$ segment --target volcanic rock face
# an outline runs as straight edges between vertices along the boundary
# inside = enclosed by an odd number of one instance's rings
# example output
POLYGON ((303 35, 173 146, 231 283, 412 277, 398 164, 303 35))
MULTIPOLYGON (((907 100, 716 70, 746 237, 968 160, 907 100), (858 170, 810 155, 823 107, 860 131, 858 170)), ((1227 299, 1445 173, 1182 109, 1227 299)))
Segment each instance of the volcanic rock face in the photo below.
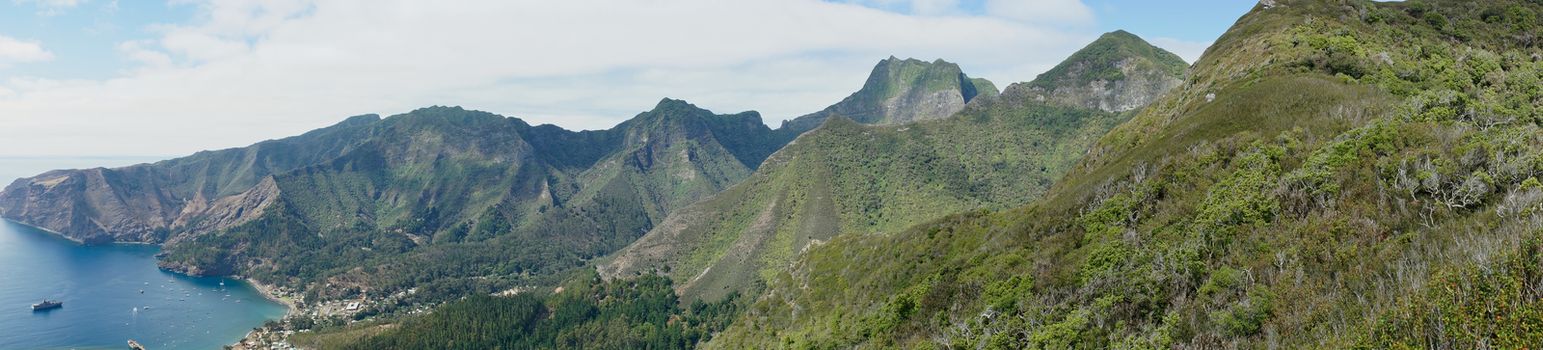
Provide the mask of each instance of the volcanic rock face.
POLYGON ((192 198, 180 199, 173 191, 155 187, 160 178, 143 175, 152 170, 141 166, 120 169, 96 169, 56 171, 32 178, 18 180, 0 193, 0 215, 30 225, 36 226, 84 243, 138 242, 147 243, 173 242, 183 237, 178 232, 207 232, 241 224, 260 214, 277 199, 279 192, 271 177, 265 177, 258 184, 244 192, 210 201, 201 193, 194 193, 192 198))
POLYGON ((170 225, 167 219, 179 209, 165 201, 163 195, 155 191, 136 190, 141 183, 136 183, 112 170, 98 168, 76 171, 54 171, 34 178, 17 180, 0 193, 0 214, 23 223, 53 231, 73 240, 89 243, 103 243, 121 240, 129 241, 158 242, 165 238, 165 229, 170 225))
POLYGON ((941 60, 926 62, 914 59, 900 59, 891 57, 878 63, 861 89, 836 104, 818 112, 796 118, 785 122, 781 129, 797 134, 813 129, 832 116, 841 116, 862 124, 891 125, 946 118, 963 109, 968 102, 982 96, 994 96, 999 92, 992 83, 984 79, 970 77, 964 74, 958 65, 941 60))
POLYGON ((360 115, 332 126, 289 138, 262 142, 245 148, 200 152, 191 156, 155 163, 108 169, 55 170, 30 178, 19 179, 0 191, 0 217, 45 229, 74 240, 89 243, 129 242, 164 243, 188 232, 207 232, 246 222, 272 203, 278 192, 270 176, 330 159, 357 145, 368 127, 381 119, 375 115, 360 115))
MULTIPOLYGON (((1179 85, 1182 81, 1167 75, 1152 74, 1142 69, 1133 58, 1116 62, 1115 67, 1125 75, 1126 79, 1116 81, 1100 80, 1092 80, 1081 86, 1068 86, 1049 89, 1043 87, 1014 85, 1005 94, 1018 95, 1027 95, 1037 100, 1049 103, 1095 109, 1111 112, 1123 112, 1133 110, 1146 105, 1162 94, 1179 85), (1017 91, 1022 88, 1028 91, 1017 91)), ((1089 67, 1077 66, 1074 70, 1085 71, 1089 67)))

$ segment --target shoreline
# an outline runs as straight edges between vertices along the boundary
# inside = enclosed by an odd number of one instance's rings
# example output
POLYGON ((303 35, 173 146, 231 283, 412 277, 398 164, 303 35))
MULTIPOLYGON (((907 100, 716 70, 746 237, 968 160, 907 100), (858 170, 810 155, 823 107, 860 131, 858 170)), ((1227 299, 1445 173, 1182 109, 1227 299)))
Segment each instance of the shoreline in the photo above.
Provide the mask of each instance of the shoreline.
MULTIPOLYGON (((265 284, 248 277, 234 276, 230 277, 244 282, 253 288, 260 295, 266 299, 285 306, 286 310, 284 315, 274 321, 282 322, 290 316, 300 313, 294 301, 284 297, 281 297, 276 293, 277 287, 265 284)), ((239 349, 246 350, 255 348, 248 347, 247 343, 252 340, 257 340, 255 337, 259 335, 259 330, 255 329, 249 331, 233 343, 229 345, 231 349, 239 349)))
MULTIPOLYGON (((251 278, 231 275, 226 277, 243 281, 251 286, 262 296, 266 299, 283 305, 287 308, 284 317, 297 313, 298 309, 294 301, 287 298, 278 296, 275 291, 276 287, 261 283, 251 278)), ((88 246, 96 244, 89 244, 81 240, 70 237, 50 229, 7 218, 0 218, 1 220, 45 232, 53 236, 73 242, 79 245, 88 246)), ((112 242, 104 245, 156 246, 161 248, 162 244, 146 242, 112 242)), ((164 270, 188 277, 199 277, 180 271, 162 268, 164 270)), ((156 259, 159 264, 160 260, 158 256, 156 259)))
POLYGON ((125 241, 113 241, 105 243, 89 243, 83 240, 75 238, 47 228, 9 218, 0 217, 1 220, 23 226, 50 234, 50 235, 70 241, 78 245, 87 246, 112 245, 137 245, 154 246, 161 247, 161 243, 125 241))
MULTIPOLYGON (((56 237, 68 240, 78 245, 89 245, 82 240, 67 236, 63 234, 50 229, 24 222, 8 218, 0 218, 0 219, 5 221, 48 233, 56 237)), ((151 243, 142 243, 146 245, 151 243)))
POLYGON ((245 282, 251 286, 261 295, 266 299, 284 305, 286 309, 285 315, 279 320, 298 313, 298 307, 294 301, 287 297, 280 297, 276 292, 277 287, 261 283, 252 278, 236 276, 230 276, 245 282))

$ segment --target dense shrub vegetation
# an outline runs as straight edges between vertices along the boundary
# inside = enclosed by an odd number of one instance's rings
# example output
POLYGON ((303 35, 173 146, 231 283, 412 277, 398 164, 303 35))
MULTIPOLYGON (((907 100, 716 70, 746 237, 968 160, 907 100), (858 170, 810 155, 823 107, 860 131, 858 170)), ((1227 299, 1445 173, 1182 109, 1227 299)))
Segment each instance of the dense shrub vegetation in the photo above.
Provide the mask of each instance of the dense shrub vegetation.
MULTIPOLYGON (((966 211, 915 225, 918 216, 1025 199, 1037 186, 980 181, 1006 169, 1021 170, 1026 152, 993 153, 992 148, 1014 149, 1010 139, 961 140, 949 125, 993 125, 990 109, 967 110, 954 119, 888 129, 834 124, 829 139, 809 138, 795 145, 840 150, 786 178, 751 179, 748 183, 814 186, 815 191, 748 195, 716 209, 749 203, 748 210, 712 210, 700 215, 736 234, 781 217, 785 234, 744 244, 776 248, 764 256, 735 260, 728 275, 765 280, 755 298, 681 307, 668 279, 652 276, 603 282, 589 275, 572 280, 560 294, 503 298, 474 296, 361 338, 360 348, 768 348, 1168 349, 1173 348, 1520 348, 1543 343, 1543 270, 1543 81, 1543 42, 1538 37, 1543 3, 1533 0, 1399 2, 1279 0, 1257 7, 1230 29, 1188 73, 1184 91, 1173 92, 1106 134, 1037 201, 1013 209, 966 211), (811 232, 856 231, 814 239, 811 232), (778 200, 797 210, 773 210, 778 200), (884 174, 876 179, 843 174, 884 174)), ((711 248, 660 271, 697 276, 729 253, 711 248)), ((1051 110, 1030 121, 1076 134, 1086 130, 1051 110)), ((739 236, 704 234, 721 247, 740 246, 739 236)), ((990 106, 1046 111, 1041 105, 990 106)), ((292 223, 276 220, 262 224, 281 228, 292 223)))
POLYGON ((981 348, 1512 348, 1543 343, 1536 269, 1543 223, 1538 176, 1543 170, 1543 95, 1539 13, 1543 4, 1535 1, 1415 1, 1397 3, 1280 0, 1273 8, 1257 7, 1217 42, 1191 71, 1187 89, 1164 98, 1109 134, 1045 199, 1016 210, 965 213, 889 236, 846 236, 811 250, 711 345, 721 348, 839 348, 847 346, 981 348))

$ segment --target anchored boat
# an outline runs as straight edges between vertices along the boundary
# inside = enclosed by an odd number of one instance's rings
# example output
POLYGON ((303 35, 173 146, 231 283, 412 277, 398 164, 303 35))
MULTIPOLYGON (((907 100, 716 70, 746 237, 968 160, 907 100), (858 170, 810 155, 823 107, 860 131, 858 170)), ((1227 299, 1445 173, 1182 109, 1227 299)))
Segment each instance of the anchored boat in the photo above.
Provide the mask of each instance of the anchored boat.
POLYGON ((53 309, 62 307, 62 302, 58 301, 44 299, 41 303, 33 304, 31 307, 33 311, 41 311, 53 309))

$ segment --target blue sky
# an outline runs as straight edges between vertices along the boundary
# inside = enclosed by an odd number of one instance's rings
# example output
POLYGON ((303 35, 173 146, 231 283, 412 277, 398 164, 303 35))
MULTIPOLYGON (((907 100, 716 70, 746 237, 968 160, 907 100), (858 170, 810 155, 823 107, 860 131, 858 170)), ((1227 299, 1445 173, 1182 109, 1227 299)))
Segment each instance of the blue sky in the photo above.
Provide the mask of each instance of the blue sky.
POLYGON ((1242 1, 1024 0, 750 0, 735 2, 688 0, 665 2, 608 1, 463 0, 452 3, 422 0, 187 0, 158 1, 62 0, 0 0, 0 156, 50 156, 181 155, 204 149, 240 146, 328 125, 347 116, 366 113, 393 114, 428 105, 458 105, 576 129, 606 128, 650 107, 661 97, 681 98, 722 113, 757 109, 770 124, 824 107, 858 88, 874 62, 891 55, 958 62, 969 74, 993 80, 1000 87, 1032 78, 1101 33, 1124 28, 1190 60, 1256 2, 1242 1))
POLYGON ((116 49, 123 42, 153 38, 156 34, 153 28, 160 24, 186 22, 195 15, 196 6, 188 3, 178 4, 161 1, 108 1, 88 2, 72 6, 52 5, 11 0, 0 0, 0 35, 47 44, 43 47, 54 57, 46 62, 17 67, 25 72, 10 71, 11 74, 25 74, 58 79, 100 79, 110 77, 131 66, 132 60, 118 53, 116 49))
POLYGON ((1253 7, 1257 1, 1227 0, 1184 0, 1162 1, 1100 0, 1090 0, 1085 3, 1094 11, 1099 29, 1106 31, 1124 29, 1147 38, 1169 38, 1192 42, 1211 42, 1233 24, 1236 19, 1253 7))

